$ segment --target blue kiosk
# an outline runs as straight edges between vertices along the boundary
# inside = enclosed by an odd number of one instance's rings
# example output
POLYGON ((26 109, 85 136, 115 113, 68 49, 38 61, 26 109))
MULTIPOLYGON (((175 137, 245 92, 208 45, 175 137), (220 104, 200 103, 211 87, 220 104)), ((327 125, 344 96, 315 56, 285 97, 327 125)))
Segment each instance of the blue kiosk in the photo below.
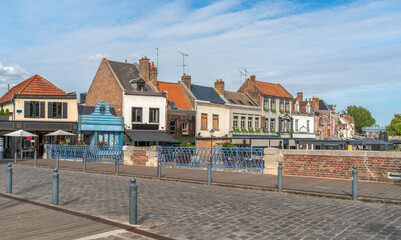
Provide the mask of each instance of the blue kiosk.
POLYGON ((78 105, 78 111, 79 115, 78 120, 78 134, 82 134, 83 140, 88 145, 96 145, 100 141, 104 141, 110 146, 123 146, 124 122, 123 117, 117 117, 114 108, 109 106, 109 104, 102 102, 98 102, 95 106, 87 105, 78 105))

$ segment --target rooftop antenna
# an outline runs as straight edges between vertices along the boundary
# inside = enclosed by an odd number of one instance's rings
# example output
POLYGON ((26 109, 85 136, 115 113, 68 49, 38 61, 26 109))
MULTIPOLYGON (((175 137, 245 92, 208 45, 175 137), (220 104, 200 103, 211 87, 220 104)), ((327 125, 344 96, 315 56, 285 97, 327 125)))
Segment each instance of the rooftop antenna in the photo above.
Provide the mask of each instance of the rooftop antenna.
POLYGON ((159 48, 155 47, 154 48, 156 49, 157 53, 157 65, 156 63, 157 69, 159 69, 158 66, 158 58, 159 54, 158 51, 159 53, 159 48))
POLYGON ((242 83, 242 77, 244 77, 244 83, 249 75, 249 73, 248 69, 258 69, 254 67, 240 67, 236 69, 240 72, 240 87, 242 83))
POLYGON ((182 53, 183 59, 183 65, 182 63, 183 71, 183 76, 185 73, 185 66, 189 66, 186 64, 185 63, 185 57, 188 57, 188 54, 178 51, 181 55, 182 53))

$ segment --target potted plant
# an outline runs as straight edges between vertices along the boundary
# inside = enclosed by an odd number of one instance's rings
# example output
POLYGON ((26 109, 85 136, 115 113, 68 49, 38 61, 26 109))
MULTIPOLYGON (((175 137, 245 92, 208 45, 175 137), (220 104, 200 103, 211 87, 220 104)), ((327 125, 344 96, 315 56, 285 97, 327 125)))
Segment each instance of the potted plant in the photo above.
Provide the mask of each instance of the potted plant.
POLYGON ((59 145, 67 145, 67 142, 64 140, 59 140, 59 145))
POLYGON ((273 134, 276 133, 275 129, 271 129, 271 131, 269 131, 273 134))
POLYGON ((272 113, 276 113, 276 109, 272 108, 271 111, 272 113))
POLYGON ((256 133, 260 133, 261 132, 260 128, 257 128, 255 129, 256 133))
POLYGON ((290 114, 290 111, 288 110, 285 111, 286 114, 290 114))
POLYGON ((280 113, 283 114, 284 112, 284 110, 282 109, 280 109, 280 113))
POLYGON ((263 131, 264 133, 268 133, 269 132, 267 128, 264 128, 263 131))
POLYGON ((81 141, 78 141, 74 144, 79 146, 83 146, 87 145, 85 141, 79 140, 81 141))
POLYGON ((253 128, 248 128, 249 133, 254 133, 254 132, 253 128))
POLYGON ((241 129, 242 133, 247 133, 247 130, 244 128, 241 129))
POLYGON ((269 112, 269 108, 268 107, 264 107, 264 111, 267 112, 269 112))

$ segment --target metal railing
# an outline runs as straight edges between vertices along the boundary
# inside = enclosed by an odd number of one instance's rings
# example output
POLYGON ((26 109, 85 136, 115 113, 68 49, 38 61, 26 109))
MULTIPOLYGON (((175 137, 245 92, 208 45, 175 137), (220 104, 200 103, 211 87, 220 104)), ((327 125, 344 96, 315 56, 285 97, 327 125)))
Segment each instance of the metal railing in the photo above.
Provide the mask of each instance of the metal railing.
POLYGON ((254 172, 263 174, 264 163, 263 156, 263 148, 228 148, 216 147, 212 148, 202 147, 158 147, 158 160, 161 166, 194 168, 192 169, 201 168, 206 169, 208 161, 212 160, 212 170, 229 170, 239 172, 254 172))
POLYGON ((46 154, 47 158, 52 159, 56 159, 58 153, 61 160, 69 160, 78 161, 76 160, 82 161, 85 156, 86 161, 100 162, 105 163, 114 163, 118 160, 120 164, 123 164, 123 146, 98 146, 86 145, 82 146, 74 145, 58 145, 46 144, 46 154))

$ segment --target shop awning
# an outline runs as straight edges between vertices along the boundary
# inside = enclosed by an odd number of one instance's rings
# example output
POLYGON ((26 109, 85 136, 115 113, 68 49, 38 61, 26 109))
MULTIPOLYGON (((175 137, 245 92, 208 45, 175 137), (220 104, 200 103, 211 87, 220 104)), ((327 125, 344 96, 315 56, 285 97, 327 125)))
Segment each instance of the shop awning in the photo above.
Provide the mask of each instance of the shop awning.
POLYGON ((129 138, 130 137, 134 142, 179 142, 170 136, 164 131, 141 130, 126 130, 125 132, 129 138))

